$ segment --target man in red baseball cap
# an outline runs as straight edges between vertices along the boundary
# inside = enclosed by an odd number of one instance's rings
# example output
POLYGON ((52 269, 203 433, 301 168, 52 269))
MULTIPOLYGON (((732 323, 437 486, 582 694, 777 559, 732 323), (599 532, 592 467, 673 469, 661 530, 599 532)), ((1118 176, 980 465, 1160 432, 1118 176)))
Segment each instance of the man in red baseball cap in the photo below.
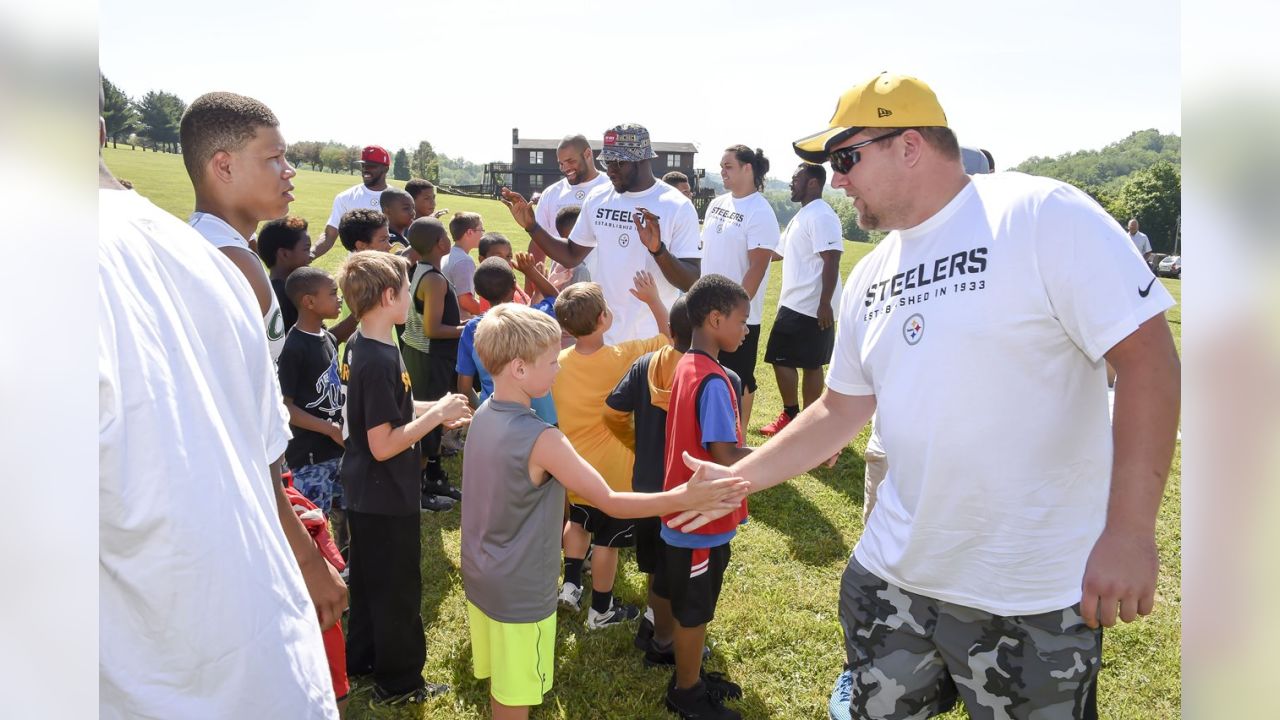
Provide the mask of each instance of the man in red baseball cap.
POLYGON ((318 258, 328 251, 334 244, 338 236, 338 228, 343 214, 353 209, 362 208, 380 210, 380 195, 387 187, 386 178, 390 163, 390 156, 387 150, 379 146, 372 145, 362 148, 360 159, 362 182, 342 192, 335 197, 330 217, 326 223, 324 240, 315 246, 314 255, 318 258))

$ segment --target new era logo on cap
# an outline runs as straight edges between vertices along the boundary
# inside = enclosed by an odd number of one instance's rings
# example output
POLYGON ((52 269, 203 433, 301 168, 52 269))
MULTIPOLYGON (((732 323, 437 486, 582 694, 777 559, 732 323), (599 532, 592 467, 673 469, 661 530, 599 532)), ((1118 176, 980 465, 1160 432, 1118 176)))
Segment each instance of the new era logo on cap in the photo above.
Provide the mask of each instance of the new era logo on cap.
POLYGON ((611 130, 604 134, 603 145, 616 145, 617 139, 617 133, 611 130))
POLYGON ((599 156, 601 160, 606 161, 639 162, 657 157, 651 146, 649 134, 646 128, 637 124, 622 124, 605 131, 601 152, 599 156))
POLYGON ((877 107, 877 115, 879 118, 883 118, 891 116, 893 114, 892 111, 882 107, 877 107))

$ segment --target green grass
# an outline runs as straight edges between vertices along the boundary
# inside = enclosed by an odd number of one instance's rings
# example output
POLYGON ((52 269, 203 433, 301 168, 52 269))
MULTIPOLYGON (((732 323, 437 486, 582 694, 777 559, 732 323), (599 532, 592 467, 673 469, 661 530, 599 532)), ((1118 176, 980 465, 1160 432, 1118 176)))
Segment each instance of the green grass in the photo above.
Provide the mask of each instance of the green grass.
MULTIPOLYGON (((830 688, 844 661, 837 607, 840 574, 862 530, 862 451, 868 434, 865 428, 833 470, 817 470, 752 498, 752 522, 739 533, 709 640, 714 649, 709 669, 726 670, 744 686, 746 697, 734 705, 747 718, 823 718, 830 688)), ((1099 711, 1106 718, 1169 718, 1181 716, 1180 633, 1180 444, 1157 526, 1161 561, 1156 612, 1142 621, 1106 631, 1099 711)), ((353 695, 348 718, 487 718, 487 685, 471 677, 469 643, 459 565, 459 513, 455 512, 423 516, 423 615, 427 625, 428 660, 424 676, 453 685, 455 692, 415 709, 371 710, 366 692, 353 695)), ((668 673, 643 668, 626 629, 586 633, 584 612, 578 616, 559 615, 555 688, 531 717, 564 719, 639 718, 658 720, 672 717, 660 706, 668 673)), ((178 156, 108 149, 104 156, 116 175, 133 181, 137 190, 184 219, 193 199, 178 156)), ((309 219, 313 235, 321 232, 334 195, 360 180, 355 176, 300 171, 293 212, 309 219)), ((503 231, 520 246, 525 237, 499 202, 441 195, 439 206, 482 213, 487 229, 503 231)), ((777 415, 781 406, 768 366, 760 365, 753 424, 757 427, 777 415)), ((623 560, 615 591, 625 600, 643 605, 644 581, 630 560, 623 560)), ((767 337, 775 310, 781 274, 775 268, 769 285, 763 331, 767 337)), ((843 276, 872 248, 867 244, 849 243, 841 265, 843 276)), ((346 253, 339 245, 316 265, 333 270, 346 253)), ((1168 316, 1180 347, 1181 314, 1176 306, 1168 316)), ((1176 299, 1180 299, 1180 280, 1161 279, 1176 299)), ((448 462, 454 478, 461 472, 456 457, 448 462)), ((753 430, 748 443, 758 446, 764 440, 753 430)), ((965 718, 968 714, 959 709, 945 718, 965 718)))

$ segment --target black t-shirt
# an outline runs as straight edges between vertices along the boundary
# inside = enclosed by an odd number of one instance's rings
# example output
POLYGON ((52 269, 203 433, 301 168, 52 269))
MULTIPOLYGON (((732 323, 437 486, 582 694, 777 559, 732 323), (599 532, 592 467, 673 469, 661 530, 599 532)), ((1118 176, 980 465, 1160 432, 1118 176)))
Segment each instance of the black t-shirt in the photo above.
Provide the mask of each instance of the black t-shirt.
POLYGON ((398 349, 394 346, 366 338, 357 331, 345 345, 340 373, 347 381, 346 411, 348 435, 341 473, 347 508, 358 512, 388 515, 404 515, 420 513, 420 454, 417 443, 386 461, 376 461, 369 448, 367 434, 369 428, 389 422, 393 428, 406 425, 413 417, 411 383, 398 349))
MULTIPOLYGON (((315 417, 341 424, 345 392, 339 377, 337 341, 327 330, 317 336, 295 328, 289 331, 277 363, 277 371, 283 396, 291 399, 294 405, 315 417)), ((287 447, 285 458, 290 468, 297 468, 341 457, 344 449, 327 436, 310 430, 292 426, 293 436, 287 447)))
MULTIPOLYGON (((663 491, 665 469, 664 465, 667 411, 652 404, 649 380, 649 368, 654 352, 642 356, 635 361, 606 400, 606 404, 614 410, 633 413, 635 430, 635 450, 633 470, 633 488, 635 492, 654 493, 663 491)), ((740 402, 742 389, 741 378, 729 368, 724 368, 733 386, 734 395, 740 402)))
POLYGON ((285 287, 286 279, 270 278, 270 282, 274 292, 278 300, 286 332, 296 324, 298 316, 298 312, 296 307, 286 294, 285 287))

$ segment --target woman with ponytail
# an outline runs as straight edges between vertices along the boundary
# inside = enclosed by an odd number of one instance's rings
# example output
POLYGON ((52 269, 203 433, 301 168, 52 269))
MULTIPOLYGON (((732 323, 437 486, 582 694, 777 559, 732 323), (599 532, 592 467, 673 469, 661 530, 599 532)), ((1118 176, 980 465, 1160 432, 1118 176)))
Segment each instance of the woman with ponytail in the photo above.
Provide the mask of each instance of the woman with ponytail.
POLYGON ((735 144, 725 150, 720 163, 721 177, 727 191, 714 199, 707 209, 701 236, 702 275, 719 274, 741 284, 751 298, 747 337, 736 352, 719 354, 720 363, 738 374, 742 381, 741 422, 744 435, 749 425, 753 399, 756 388, 755 367, 757 363, 764 294, 767 285, 770 262, 779 258, 780 230, 776 215, 762 193, 769 162, 761 150, 735 144))

